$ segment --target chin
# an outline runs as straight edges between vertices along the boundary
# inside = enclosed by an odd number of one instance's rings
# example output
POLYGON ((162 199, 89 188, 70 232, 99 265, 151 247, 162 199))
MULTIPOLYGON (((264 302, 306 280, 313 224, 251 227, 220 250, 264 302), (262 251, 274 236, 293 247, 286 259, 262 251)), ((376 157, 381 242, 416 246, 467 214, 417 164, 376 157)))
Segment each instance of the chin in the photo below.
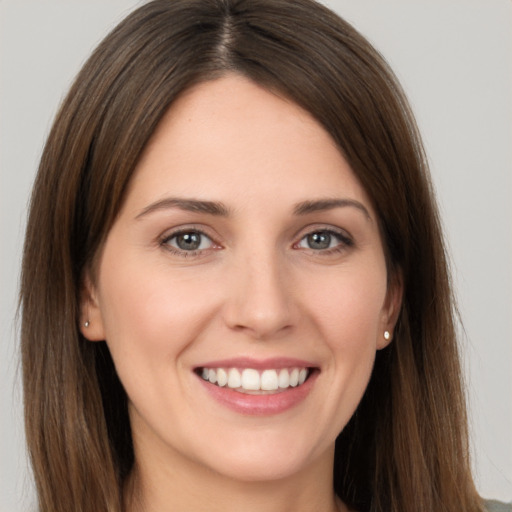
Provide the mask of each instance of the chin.
POLYGON ((275 457, 271 460, 266 459, 250 460, 242 460, 238 458, 228 461, 224 464, 218 464, 216 468, 212 468, 218 473, 230 479, 246 483, 254 483, 275 482, 285 480, 294 476, 300 473, 311 464, 309 461, 301 460, 280 459, 275 457))
POLYGON ((259 435, 248 434, 236 442, 226 443, 227 449, 222 449, 222 445, 211 448, 207 451, 200 449, 202 464, 208 467, 216 473, 225 477, 242 482, 265 482, 282 480, 295 476, 317 464, 321 460, 328 459, 332 460, 334 449, 334 440, 326 446, 311 444, 311 436, 307 435, 297 436, 273 435, 269 432, 262 431, 259 435), (310 441, 307 445, 303 441, 310 441))

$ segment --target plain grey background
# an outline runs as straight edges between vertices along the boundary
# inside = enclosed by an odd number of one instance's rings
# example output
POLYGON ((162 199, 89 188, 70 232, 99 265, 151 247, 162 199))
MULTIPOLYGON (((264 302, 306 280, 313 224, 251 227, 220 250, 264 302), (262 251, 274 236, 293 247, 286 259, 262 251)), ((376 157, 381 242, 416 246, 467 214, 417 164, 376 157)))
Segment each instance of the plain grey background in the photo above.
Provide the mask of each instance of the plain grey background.
MULTIPOLYGON (((469 401, 474 467, 479 491, 483 496, 512 500, 512 75, 512 2, 508 0, 327 0, 327 4, 352 23, 384 54, 401 80, 410 99, 424 137, 452 257, 454 278, 464 326, 461 332, 469 401)), ((99 40, 139 2, 132 0, 0 0, 0 386, 0 512, 28 510, 35 501, 24 448, 15 313, 21 248, 29 192, 43 144, 58 105, 79 67, 99 40)))

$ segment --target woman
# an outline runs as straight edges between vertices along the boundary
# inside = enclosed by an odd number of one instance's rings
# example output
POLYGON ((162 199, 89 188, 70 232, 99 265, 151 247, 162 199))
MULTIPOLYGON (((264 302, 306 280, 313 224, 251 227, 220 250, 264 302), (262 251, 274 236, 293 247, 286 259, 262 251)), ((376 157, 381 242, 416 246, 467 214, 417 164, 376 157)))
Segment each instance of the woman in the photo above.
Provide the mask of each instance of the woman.
POLYGON ((420 140, 406 102, 392 74, 375 50, 353 29, 322 6, 306 1, 156 1, 135 11, 104 40, 79 74, 57 117, 44 152, 33 195, 25 245, 21 293, 23 310, 22 335, 26 428, 42 510, 243 510, 483 510, 469 472, 465 413, 453 321, 453 308, 441 233, 420 140))

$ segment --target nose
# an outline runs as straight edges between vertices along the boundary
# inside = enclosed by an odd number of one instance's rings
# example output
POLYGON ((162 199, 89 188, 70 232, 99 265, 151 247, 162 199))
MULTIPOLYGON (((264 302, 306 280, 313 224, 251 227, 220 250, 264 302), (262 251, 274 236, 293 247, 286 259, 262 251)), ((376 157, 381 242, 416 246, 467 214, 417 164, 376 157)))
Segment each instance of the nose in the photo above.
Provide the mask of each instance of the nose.
POLYGON ((284 266, 275 255, 269 254, 264 256, 260 253, 242 257, 231 274, 229 296, 224 308, 224 319, 229 328, 238 331, 244 332, 252 338, 261 340, 279 336, 292 328, 296 321, 297 317, 292 284, 287 278, 284 266))

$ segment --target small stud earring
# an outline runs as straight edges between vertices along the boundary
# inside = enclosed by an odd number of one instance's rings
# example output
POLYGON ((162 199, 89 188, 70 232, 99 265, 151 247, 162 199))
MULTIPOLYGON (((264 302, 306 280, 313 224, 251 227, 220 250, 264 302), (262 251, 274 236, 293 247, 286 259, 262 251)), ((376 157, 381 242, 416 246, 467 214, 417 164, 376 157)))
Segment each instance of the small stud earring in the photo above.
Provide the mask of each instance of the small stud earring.
POLYGON ((88 320, 84 322, 84 326, 85 328, 89 327, 90 323, 88 320))
POLYGON ((385 330, 387 331, 384 331, 384 338, 387 342, 388 341, 391 339, 391 335, 389 331, 385 330))

